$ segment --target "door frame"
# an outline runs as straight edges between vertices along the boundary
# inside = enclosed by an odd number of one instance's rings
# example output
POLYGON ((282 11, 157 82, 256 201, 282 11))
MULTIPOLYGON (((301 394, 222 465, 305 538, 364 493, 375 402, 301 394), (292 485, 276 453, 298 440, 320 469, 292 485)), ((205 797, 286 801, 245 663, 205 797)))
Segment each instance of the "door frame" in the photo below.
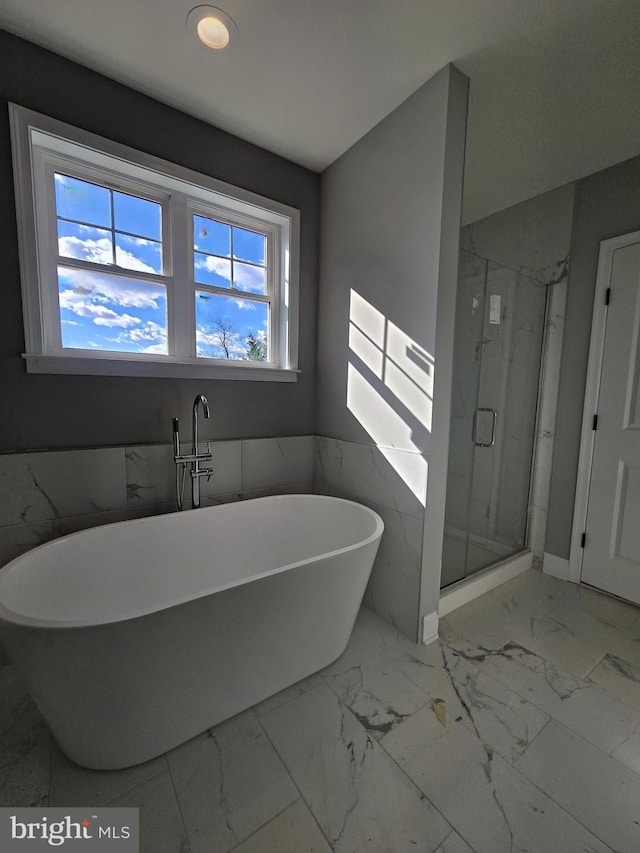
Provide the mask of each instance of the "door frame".
POLYGON ((586 527, 595 439, 595 431, 593 427, 593 419, 598 410, 600 388, 607 318, 606 292, 610 284, 614 252, 618 249, 640 242, 640 230, 632 233, 604 240, 600 244, 595 292, 582 424, 570 551, 568 580, 577 583, 581 582, 583 556, 582 537, 586 527))

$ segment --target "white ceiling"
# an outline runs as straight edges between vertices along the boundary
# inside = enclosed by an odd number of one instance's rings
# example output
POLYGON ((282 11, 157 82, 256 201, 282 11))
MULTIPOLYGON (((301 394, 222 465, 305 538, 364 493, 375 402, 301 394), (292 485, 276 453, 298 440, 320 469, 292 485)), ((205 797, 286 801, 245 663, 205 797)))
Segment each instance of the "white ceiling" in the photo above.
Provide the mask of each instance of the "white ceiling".
POLYGON ((445 64, 453 61, 471 80, 465 188, 464 219, 469 222, 517 202, 640 153, 640 0, 369 0, 211 0, 235 19, 240 37, 230 50, 217 53, 195 44, 186 30, 186 14, 199 0, 0 0, 0 25, 9 30, 312 169, 320 172, 445 64))

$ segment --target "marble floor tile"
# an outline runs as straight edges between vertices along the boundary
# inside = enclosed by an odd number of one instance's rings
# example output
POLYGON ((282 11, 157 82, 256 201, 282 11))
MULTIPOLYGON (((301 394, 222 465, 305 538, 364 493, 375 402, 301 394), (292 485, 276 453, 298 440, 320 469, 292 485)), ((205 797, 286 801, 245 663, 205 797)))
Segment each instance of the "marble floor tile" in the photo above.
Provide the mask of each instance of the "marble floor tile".
POLYGON ((579 584, 557 581, 560 585, 559 600, 569 607, 582 609, 598 619, 603 625, 613 628, 624 633, 631 632, 639 626, 640 618, 640 608, 634 605, 579 584))
POLYGON ((492 591, 490 595, 494 600, 503 602, 510 608, 509 612, 518 610, 531 616, 543 616, 557 603, 565 600, 566 586, 573 586, 535 569, 530 569, 515 578, 492 591))
POLYGON ((467 713, 465 724, 489 747, 496 750, 503 758, 512 763, 522 754, 529 744, 548 722, 549 716, 500 682, 457 654, 446 651, 447 665, 455 689, 467 713))
POLYGON ((527 624, 514 625, 510 640, 536 653, 555 665, 563 668, 579 678, 584 678, 601 658, 603 654, 602 644, 599 637, 586 633, 577 634, 564 624, 548 616, 531 617, 527 624))
POLYGON ((512 581, 503 586, 508 587, 499 594, 489 593, 449 614, 446 619, 453 629, 477 629, 490 637, 503 643, 515 642, 539 654, 546 659, 579 677, 584 677, 595 665, 606 651, 600 634, 576 632, 571 627, 548 615, 537 615, 528 613, 519 598, 510 596, 509 591, 512 581))
POLYGON ((454 830, 450 835, 437 850, 436 853, 475 853, 458 834, 454 830))
POLYGON ((368 608, 363 606, 359 611, 354 628, 354 635, 358 636, 364 640, 377 650, 382 650, 394 645, 405 638, 403 634, 368 608))
POLYGON ((598 685, 624 703, 640 712, 640 666, 631 663, 608 653, 588 676, 588 680, 598 685))
POLYGON ((428 697, 417 685, 387 662, 368 645, 357 637, 353 637, 342 657, 320 673, 322 679, 352 712, 372 737, 379 739, 394 727, 413 714, 427 702, 428 697))
POLYGON ((640 632, 636 632, 635 623, 623 630, 619 630, 607 621, 580 607, 568 607, 557 605, 546 615, 551 619, 584 642, 587 638, 592 647, 601 649, 601 657, 609 653, 640 666, 640 632))
POLYGON ((371 853, 403 853, 416 850, 435 851, 450 832, 450 827, 326 685, 322 685, 262 718, 262 723, 333 849, 339 853, 367 851, 371 853))
POLYGON ((611 753, 612 757, 635 772, 640 776, 640 729, 638 729, 611 753))
POLYGON ((457 689, 452 680, 440 643, 435 642, 425 647, 404 640, 382 653, 382 659, 391 664, 400 672, 416 684, 427 697, 425 708, 426 714, 433 714, 438 721, 436 732, 440 734, 452 726, 456 726, 461 719, 467 719, 467 712, 457 689))
POLYGON ((517 764, 518 769, 537 786, 601 840, 618 853, 636 853, 640 848, 640 777, 557 722, 551 721, 527 749, 517 764))
POLYGON ((54 742, 51 757, 50 806, 66 807, 105 806, 167 770, 167 761, 164 755, 143 764, 121 770, 97 771, 81 767, 70 761, 54 742))
POLYGON ((162 774, 158 775, 109 804, 114 807, 139 807, 140 853, 191 853, 185 830, 177 804, 173 785, 169 772, 165 770, 162 774))
POLYGON ((571 851, 588 851, 592 853, 604 853, 608 849, 582 826, 496 753, 484 745, 467 727, 461 727, 419 750, 410 739, 404 744, 396 740, 390 753, 453 827, 477 853, 513 853, 520 850, 529 853, 567 853, 571 851))
POLYGON ((51 738, 42 718, 23 686, 16 676, 13 667, 8 665, 0 667, 0 807, 42 805, 48 800, 51 738))
POLYGON ((324 837, 307 806, 301 798, 295 802, 245 841, 234 848, 234 853, 330 853, 331 848, 324 837))
POLYGON ((209 853, 213 849, 222 853, 246 838, 296 800, 299 794, 252 711, 247 711, 219 725, 168 753, 169 766, 193 853, 209 853))
POLYGON ((614 750, 634 732, 640 723, 640 715, 597 686, 577 678, 518 644, 509 643, 497 648, 479 644, 449 631, 446 638, 447 647, 461 658, 471 662, 551 717, 559 721, 598 747, 608 752, 614 750))

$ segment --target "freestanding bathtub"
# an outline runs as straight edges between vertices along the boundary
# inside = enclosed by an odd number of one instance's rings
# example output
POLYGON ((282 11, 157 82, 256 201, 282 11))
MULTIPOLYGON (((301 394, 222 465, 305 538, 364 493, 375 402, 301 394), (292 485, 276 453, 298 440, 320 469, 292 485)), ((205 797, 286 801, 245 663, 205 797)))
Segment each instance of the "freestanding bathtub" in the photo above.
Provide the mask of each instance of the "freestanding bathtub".
POLYGON ((138 764, 158 755, 333 662, 348 643, 384 526, 376 512, 350 501, 315 495, 284 495, 117 523, 76 533, 37 548, 9 563, 0 573, 0 639, 62 749, 74 762, 93 769, 114 769, 138 764))

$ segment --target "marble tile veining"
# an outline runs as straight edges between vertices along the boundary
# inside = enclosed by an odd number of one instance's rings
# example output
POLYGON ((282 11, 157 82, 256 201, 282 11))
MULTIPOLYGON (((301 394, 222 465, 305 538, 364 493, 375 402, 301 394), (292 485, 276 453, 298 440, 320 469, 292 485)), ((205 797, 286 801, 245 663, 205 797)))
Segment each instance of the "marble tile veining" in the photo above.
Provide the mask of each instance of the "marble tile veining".
POLYGON ((207 853, 211 850, 229 850, 238 842, 246 838, 298 798, 298 792, 252 711, 246 711, 168 753, 169 767, 193 853, 207 853))
POLYGON ((610 752, 615 749, 633 733, 640 724, 640 714, 621 702, 612 694, 587 681, 579 679, 517 643, 493 644, 478 640, 477 635, 470 640, 450 629, 446 622, 443 626, 444 640, 450 653, 474 664, 549 716, 561 722, 601 749, 610 752))
POLYGON ((265 728, 333 849, 341 853, 357 850, 401 853, 412 850, 434 851, 450 832, 449 826, 331 691, 324 684, 262 718, 265 728))
POLYGON ((607 848, 509 764, 465 727, 461 726, 444 737, 430 742, 422 749, 416 748, 415 733, 403 742, 397 729, 397 738, 388 749, 399 765, 416 783, 427 797, 477 853, 512 853, 517 850, 539 853, 586 850, 603 853, 607 848))

